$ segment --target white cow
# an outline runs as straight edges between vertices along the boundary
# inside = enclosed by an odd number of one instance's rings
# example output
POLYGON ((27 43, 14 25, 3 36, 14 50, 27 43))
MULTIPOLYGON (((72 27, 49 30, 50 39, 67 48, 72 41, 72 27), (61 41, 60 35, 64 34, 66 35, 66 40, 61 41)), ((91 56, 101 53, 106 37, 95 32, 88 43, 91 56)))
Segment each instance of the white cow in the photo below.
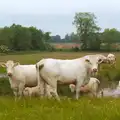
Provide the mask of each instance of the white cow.
POLYGON ((32 87, 37 86, 36 70, 36 66, 34 65, 21 65, 17 62, 15 63, 11 60, 10 60, 5 63, 2 62, 0 65, 3 67, 6 67, 7 75, 8 75, 10 84, 12 89, 15 96, 15 101, 16 99, 16 98, 19 94, 19 97, 20 99, 23 94, 23 91, 26 85, 26 87, 32 87))
POLYGON ((115 55, 110 53, 109 55, 108 53, 107 59, 109 63, 115 65, 116 61, 116 56, 115 55))
MULTIPOLYGON (((80 87, 80 92, 86 93, 90 93, 88 92, 92 93, 92 95, 96 97, 97 95, 98 89, 100 82, 97 78, 95 78, 91 77, 89 83, 82 87, 80 87)), ((74 84, 70 84, 69 87, 72 93, 73 92, 75 91, 75 85, 74 84)))
MULTIPOLYGON (((41 86, 40 88, 41 90, 41 95, 45 94, 44 93, 43 86, 44 88, 43 83, 45 82, 47 83, 56 90, 58 89, 57 88, 57 81, 60 81, 62 83, 69 83, 70 85, 70 81, 73 82, 73 80, 76 81, 76 99, 80 98, 79 97, 79 93, 80 89, 79 88, 86 83, 88 83, 91 75, 91 73, 96 73, 98 70, 98 64, 99 64, 103 61, 99 55, 88 55, 80 58, 69 60, 54 59, 50 58, 40 60, 38 63, 36 63, 38 81, 41 86)), ((60 100, 59 95, 58 97, 57 90, 56 93, 55 95, 58 100, 60 100)))

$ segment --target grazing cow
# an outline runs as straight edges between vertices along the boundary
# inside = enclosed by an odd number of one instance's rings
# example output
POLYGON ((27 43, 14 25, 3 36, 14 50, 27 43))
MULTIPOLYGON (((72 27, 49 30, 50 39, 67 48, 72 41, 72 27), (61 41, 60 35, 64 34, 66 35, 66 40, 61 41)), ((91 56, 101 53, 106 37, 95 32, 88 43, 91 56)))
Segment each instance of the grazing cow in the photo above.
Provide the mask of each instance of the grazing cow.
MULTIPOLYGON (((97 78, 95 78, 91 77, 89 83, 84 86, 80 87, 80 92, 86 93, 90 93, 88 92, 92 93, 92 95, 96 97, 97 95, 98 89, 100 82, 97 78)), ((69 87, 72 93, 73 92, 75 91, 75 85, 74 84, 70 84, 69 87)))
MULTIPOLYGON (((45 82, 47 83, 56 90, 58 89, 57 88, 57 81, 60 81, 62 83, 68 83, 73 82, 74 79, 76 82, 76 99, 80 98, 79 97, 79 93, 80 89, 79 88, 83 85, 89 82, 90 77, 92 73, 96 73, 98 70, 98 64, 100 64, 103 60, 102 61, 101 56, 95 55, 88 55, 80 58, 69 60, 54 59, 50 58, 40 60, 37 64, 36 62, 37 75, 37 79, 40 86, 41 84, 40 90, 41 88, 41 95, 45 94, 44 93, 43 87, 44 89, 43 83, 45 82)), ((60 100, 59 95, 58 97, 57 90, 56 93, 55 95, 58 100, 60 100)))
POLYGON ((37 86, 36 70, 36 69, 35 65, 19 65, 21 64, 17 62, 15 63, 14 61, 10 60, 5 63, 2 62, 1 65, 2 67, 6 67, 7 74, 9 78, 10 85, 12 89, 15 96, 15 101, 17 97, 19 94, 19 97, 20 99, 23 94, 23 91, 25 87, 32 87, 37 86))
POLYGON ((113 65, 115 65, 116 61, 116 59, 115 55, 110 53, 110 55, 109 53, 107 57, 108 63, 109 63, 113 65))

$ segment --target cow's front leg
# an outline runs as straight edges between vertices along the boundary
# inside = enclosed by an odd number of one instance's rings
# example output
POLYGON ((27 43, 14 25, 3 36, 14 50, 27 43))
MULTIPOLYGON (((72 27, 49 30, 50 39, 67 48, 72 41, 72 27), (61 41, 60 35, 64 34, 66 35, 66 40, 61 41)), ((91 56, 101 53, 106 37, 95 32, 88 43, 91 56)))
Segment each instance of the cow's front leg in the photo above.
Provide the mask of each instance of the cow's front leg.
POLYGON ((19 93, 18 91, 19 97, 20 100, 23 95, 23 92, 25 87, 25 83, 20 83, 19 88, 19 93))
POLYGON ((14 90, 13 91, 14 94, 15 98, 14 96, 15 101, 17 101, 18 93, 18 91, 14 90))
POLYGON ((80 88, 82 87, 84 79, 83 77, 79 78, 78 78, 76 82, 76 98, 78 101, 80 94, 80 88))

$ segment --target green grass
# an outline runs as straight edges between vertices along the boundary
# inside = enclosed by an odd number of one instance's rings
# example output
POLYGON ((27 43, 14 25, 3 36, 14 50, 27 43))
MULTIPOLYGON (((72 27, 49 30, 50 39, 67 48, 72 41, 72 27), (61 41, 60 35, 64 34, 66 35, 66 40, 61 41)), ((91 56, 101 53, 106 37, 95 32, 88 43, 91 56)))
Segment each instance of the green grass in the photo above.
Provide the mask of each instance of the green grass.
POLYGON ((27 99, 23 99, 19 101, 15 102, 13 98, 7 97, 0 97, 0 120, 119 120, 120 118, 120 100, 118 99, 106 98, 108 99, 94 99, 82 98, 79 100, 78 101, 70 99, 63 99, 60 103, 54 100, 48 100, 46 99, 42 100, 33 98, 32 100, 27 99))
MULTIPOLYGON (((13 97, 11 96, 12 94, 9 83, 7 79, 0 79, 0 120, 116 120, 120 119, 120 100, 118 99, 106 98, 108 99, 96 99, 86 98, 82 97, 77 101, 73 99, 62 99, 60 103, 54 100, 49 100, 45 99, 41 100, 36 98, 34 98, 31 100, 27 99, 23 99, 19 101, 15 102, 13 97), (4 96, 4 95, 8 95, 9 96, 4 96)), ((38 52, 36 53, 29 54, 25 54, 19 53, 21 54, 4 55, 0 56, 0 62, 4 62, 8 60, 14 60, 19 62, 22 64, 34 64, 43 58, 50 58, 71 59, 80 57, 84 55, 90 54, 94 54, 93 53, 83 52, 38 52)), ((107 81, 109 77, 114 80, 119 80, 120 78, 120 67, 119 69, 120 61, 120 54, 118 53, 114 53, 117 57, 117 65, 115 69, 108 67, 110 66, 103 65, 99 74, 101 79, 100 79, 103 83, 104 85, 106 80, 107 81)), ((69 91, 64 87, 62 86, 58 91, 66 96, 67 96, 69 91)), ((0 69, 0 73, 5 73, 5 68, 4 70, 1 66, 0 69)), ((105 53, 103 54, 107 54, 109 53, 105 53)))

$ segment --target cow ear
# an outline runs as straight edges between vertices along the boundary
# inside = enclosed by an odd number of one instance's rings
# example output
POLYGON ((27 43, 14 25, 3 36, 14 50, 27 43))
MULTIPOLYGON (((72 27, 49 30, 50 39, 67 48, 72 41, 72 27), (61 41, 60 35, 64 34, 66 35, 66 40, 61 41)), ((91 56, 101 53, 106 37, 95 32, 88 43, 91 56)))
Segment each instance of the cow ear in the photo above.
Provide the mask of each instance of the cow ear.
POLYGON ((14 62, 14 67, 21 64, 19 62, 18 63, 17 61, 15 64, 14 62))
POLYGON ((89 59, 85 59, 86 62, 90 62, 90 60, 89 59))
POLYGON ((1 61, 0 66, 5 67, 6 67, 6 63, 2 62, 1 61))
POLYGON ((85 60, 86 62, 90 62, 90 59, 89 58, 85 58, 85 60))
POLYGON ((103 61, 100 57, 98 60, 98 63, 102 63, 103 61))
POLYGON ((85 59, 86 62, 90 62, 90 60, 88 56, 86 56, 85 59))

